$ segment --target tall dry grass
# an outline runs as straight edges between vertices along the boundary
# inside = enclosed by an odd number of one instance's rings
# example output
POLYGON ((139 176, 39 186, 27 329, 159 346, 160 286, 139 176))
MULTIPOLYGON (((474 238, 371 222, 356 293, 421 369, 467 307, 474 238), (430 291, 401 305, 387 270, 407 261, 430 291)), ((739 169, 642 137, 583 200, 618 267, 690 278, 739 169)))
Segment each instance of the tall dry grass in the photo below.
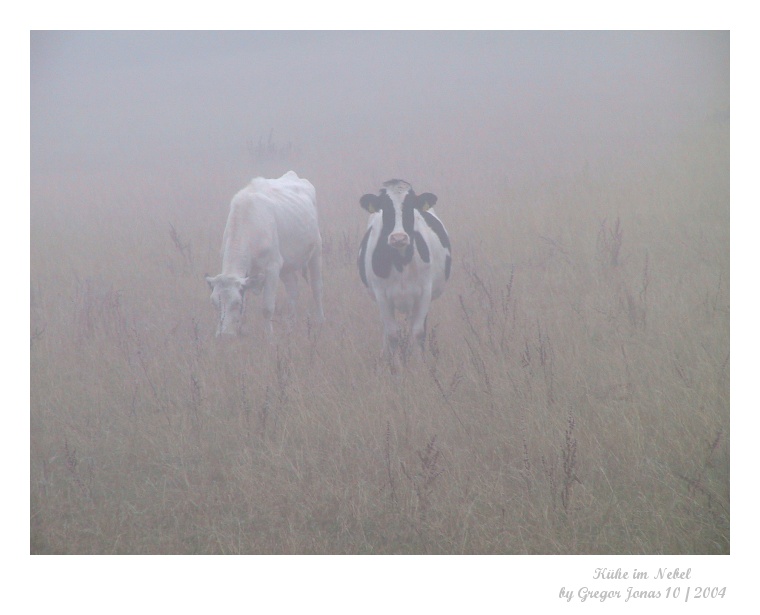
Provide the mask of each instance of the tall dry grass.
POLYGON ((617 553, 656 554, 727 553, 729 549, 729 391, 728 126, 708 124, 665 144, 660 155, 621 154, 591 166, 534 168, 514 177, 499 157, 425 159, 396 151, 366 159, 359 151, 313 152, 300 148, 295 160, 276 161, 310 179, 317 188, 325 245, 325 325, 316 328, 307 319, 311 298, 303 285, 299 322, 289 334, 279 327, 276 344, 265 343, 255 297, 248 312, 247 336, 222 343, 213 338, 214 316, 203 274, 215 272, 229 198, 247 179, 248 168, 223 167, 207 172, 172 169, 74 181, 38 177, 32 186, 31 323, 31 553, 617 553), (393 377, 380 360, 381 332, 378 316, 357 275, 356 251, 366 220, 357 198, 395 175, 439 196, 438 211, 453 237, 453 279, 430 311, 428 355, 393 377))

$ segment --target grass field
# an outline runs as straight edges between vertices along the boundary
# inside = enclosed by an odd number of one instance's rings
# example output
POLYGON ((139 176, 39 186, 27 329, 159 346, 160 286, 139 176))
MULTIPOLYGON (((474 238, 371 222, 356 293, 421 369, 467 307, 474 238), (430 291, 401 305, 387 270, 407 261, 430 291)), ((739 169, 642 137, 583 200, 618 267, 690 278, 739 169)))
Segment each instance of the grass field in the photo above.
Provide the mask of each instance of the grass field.
POLYGON ((729 552, 729 183, 727 122, 708 121, 644 147, 611 149, 602 157, 552 165, 525 151, 520 159, 491 150, 470 152, 456 131, 431 154, 404 149, 371 152, 342 143, 329 152, 307 147, 252 164, 140 169, 80 177, 33 177, 31 212, 31 553, 160 553, 723 554, 729 552), (221 238, 230 197, 252 177, 251 165, 273 174, 292 168, 316 185, 324 240, 326 325, 315 327, 307 319, 312 297, 302 284, 299 321, 289 334, 276 319, 276 344, 265 342, 256 296, 250 298, 245 337, 222 343, 213 337, 215 321, 203 275, 219 273, 221 238), (380 319, 356 272, 356 251, 367 219, 357 200, 393 176, 439 196, 437 211, 451 234, 454 262, 447 290, 431 307, 427 361, 415 360, 397 377, 382 364, 380 319))

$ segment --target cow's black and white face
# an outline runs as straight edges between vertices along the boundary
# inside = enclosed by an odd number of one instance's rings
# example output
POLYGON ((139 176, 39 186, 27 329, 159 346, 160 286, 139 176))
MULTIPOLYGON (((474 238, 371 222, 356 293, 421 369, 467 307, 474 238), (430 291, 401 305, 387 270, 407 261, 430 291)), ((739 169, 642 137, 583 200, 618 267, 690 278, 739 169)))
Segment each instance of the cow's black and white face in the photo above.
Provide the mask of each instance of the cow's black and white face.
POLYGON ((402 180, 390 180, 385 182, 379 194, 366 194, 360 198, 360 205, 370 213, 380 213, 382 217, 382 228, 372 258, 374 271, 381 277, 386 277, 394 265, 398 271, 411 261, 416 248, 423 262, 429 262, 429 247, 422 236, 415 228, 416 212, 425 212, 436 203, 437 197, 432 193, 415 194, 410 184, 402 180))

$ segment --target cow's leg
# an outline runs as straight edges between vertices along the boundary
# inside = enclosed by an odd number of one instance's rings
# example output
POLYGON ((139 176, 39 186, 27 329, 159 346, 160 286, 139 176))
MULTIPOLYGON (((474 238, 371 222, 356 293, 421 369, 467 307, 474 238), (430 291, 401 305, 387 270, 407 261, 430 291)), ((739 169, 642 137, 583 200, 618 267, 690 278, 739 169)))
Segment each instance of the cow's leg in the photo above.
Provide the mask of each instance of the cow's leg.
POLYGON ((378 303, 380 310, 381 318, 383 322, 384 332, 383 350, 386 358, 392 362, 397 351, 399 340, 399 327, 395 317, 395 312, 393 307, 385 300, 379 300, 378 303))
POLYGON ((280 275, 285 287, 288 300, 288 318, 290 321, 291 327, 296 319, 296 307, 299 293, 298 286, 298 278, 295 271, 291 271, 280 275))
POLYGON ((279 265, 274 265, 267 267, 263 287, 263 312, 265 332, 270 335, 273 333, 272 320, 275 308, 276 294, 279 277, 279 265))
POLYGON ((323 295, 322 266, 322 261, 321 250, 317 250, 312 256, 308 264, 309 274, 309 279, 316 308, 315 320, 318 324, 324 321, 324 316, 322 299, 323 295))
POLYGON ((419 346, 424 357, 425 342, 426 340, 426 326, 427 316, 430 306, 432 298, 431 288, 427 288, 423 293, 418 302, 416 302, 413 310, 410 315, 411 333, 412 336, 419 346))

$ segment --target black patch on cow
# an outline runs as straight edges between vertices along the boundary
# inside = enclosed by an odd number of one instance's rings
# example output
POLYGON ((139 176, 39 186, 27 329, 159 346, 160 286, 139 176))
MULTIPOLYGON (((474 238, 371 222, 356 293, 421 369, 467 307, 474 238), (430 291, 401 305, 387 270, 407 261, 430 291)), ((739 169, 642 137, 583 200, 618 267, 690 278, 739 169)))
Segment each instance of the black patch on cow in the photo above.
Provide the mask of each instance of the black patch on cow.
POLYGON ((424 239, 420 233, 415 230, 413 234, 415 244, 418 252, 423 262, 428 263, 430 262, 430 254, 428 246, 424 239))
POLYGON ((364 285, 368 287, 368 282, 366 276, 365 265, 366 251, 371 229, 368 229, 363 238, 360 244, 359 251, 358 262, 358 266, 360 277, 364 285))
POLYGON ((371 213, 379 209, 377 205, 379 197, 373 194, 364 194, 360 199, 360 206, 371 213))
POLYGON ((417 196, 417 200, 416 207, 422 209, 426 205, 429 207, 433 207, 437 202, 438 197, 434 194, 430 193, 423 193, 417 196))
POLYGON ((404 266, 410 263, 413 257, 414 251, 413 244, 410 243, 403 252, 389 246, 388 241, 389 232, 383 229, 372 254, 372 267, 374 274, 381 278, 387 278, 394 267, 397 271, 401 272, 404 266))
POLYGON ((394 266, 396 267, 397 271, 401 272, 404 266, 410 263, 413 257, 414 253, 414 248, 411 242, 406 248, 402 254, 397 249, 391 249, 395 254, 393 261, 394 266))
POLYGON ((427 211, 420 210, 420 212, 426 222, 433 232, 437 235, 442 246, 450 251, 451 247, 449 237, 441 221, 434 215, 427 211))
POLYGON ((451 246, 449 237, 443 225, 439 219, 428 211, 419 210, 421 214, 431 230, 435 233, 442 245, 447 251, 445 263, 445 279, 448 280, 450 276, 451 266, 451 246))

